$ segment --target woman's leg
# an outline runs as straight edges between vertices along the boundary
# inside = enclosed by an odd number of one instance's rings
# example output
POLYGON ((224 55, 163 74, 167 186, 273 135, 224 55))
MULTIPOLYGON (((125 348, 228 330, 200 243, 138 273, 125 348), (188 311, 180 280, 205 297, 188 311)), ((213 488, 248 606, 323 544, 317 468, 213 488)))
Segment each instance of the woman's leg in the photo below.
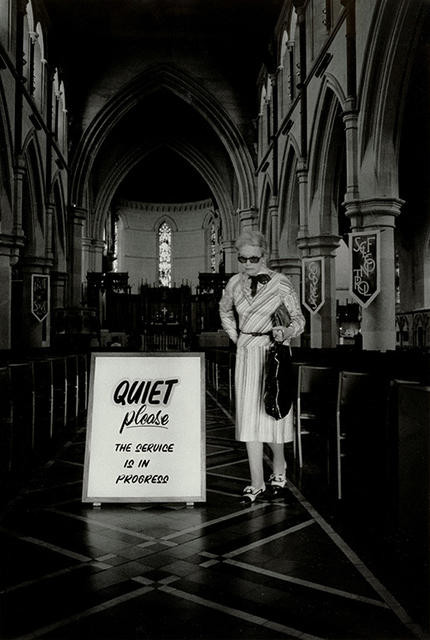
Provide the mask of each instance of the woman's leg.
POLYGON ((263 457, 263 443, 261 442, 251 441, 253 442, 246 442, 251 478, 251 482, 252 486, 258 489, 264 486, 263 457))
POLYGON ((284 443, 268 443, 273 453, 273 474, 278 475, 285 475, 286 463, 284 451, 284 443))

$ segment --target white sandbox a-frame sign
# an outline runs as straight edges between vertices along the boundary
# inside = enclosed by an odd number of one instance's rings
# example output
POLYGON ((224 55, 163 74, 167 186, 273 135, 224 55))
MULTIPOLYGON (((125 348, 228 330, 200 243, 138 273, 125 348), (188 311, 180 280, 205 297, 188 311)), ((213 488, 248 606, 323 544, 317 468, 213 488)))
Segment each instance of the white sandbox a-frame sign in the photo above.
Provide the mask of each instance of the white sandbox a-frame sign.
POLYGON ((103 353, 92 353, 82 502, 97 504, 108 502, 184 502, 189 503, 205 501, 205 418, 204 355, 200 353, 103 353))

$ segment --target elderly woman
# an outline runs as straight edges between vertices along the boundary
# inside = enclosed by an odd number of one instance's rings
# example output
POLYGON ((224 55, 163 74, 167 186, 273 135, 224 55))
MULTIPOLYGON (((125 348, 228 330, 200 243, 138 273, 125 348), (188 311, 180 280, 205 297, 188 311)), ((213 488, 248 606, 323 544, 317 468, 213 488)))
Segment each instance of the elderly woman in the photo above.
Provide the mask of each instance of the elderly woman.
POLYGON ((228 281, 220 303, 221 324, 237 348, 235 380, 236 396, 236 439, 246 442, 251 478, 251 485, 245 487, 241 497, 241 503, 251 504, 266 491, 263 468, 263 444, 268 443, 273 453, 273 473, 269 476, 270 497, 277 496, 286 484, 286 464, 284 452, 284 443, 292 440, 292 411, 283 419, 277 420, 266 414, 263 399, 265 362, 268 348, 272 339, 288 345, 291 339, 303 332, 305 322, 296 294, 288 277, 281 273, 270 270, 266 265, 266 242, 262 233, 255 231, 246 231, 241 234, 236 243, 241 271, 228 281), (287 326, 272 326, 272 315, 283 302, 291 318, 287 326))

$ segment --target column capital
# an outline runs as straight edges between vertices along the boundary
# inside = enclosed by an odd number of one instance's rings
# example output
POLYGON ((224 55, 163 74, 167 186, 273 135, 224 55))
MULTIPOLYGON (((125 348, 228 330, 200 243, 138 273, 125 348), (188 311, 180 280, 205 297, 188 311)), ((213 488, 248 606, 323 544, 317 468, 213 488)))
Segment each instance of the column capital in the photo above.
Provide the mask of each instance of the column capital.
POLYGON ((400 215, 402 206, 404 205, 405 201, 398 198, 394 198, 374 197, 375 198, 348 200, 344 202, 345 210, 346 215, 351 219, 352 228, 370 228, 391 227, 395 227, 395 219, 400 215))
POLYGON ((23 234, 18 235, 6 234, 2 233, 0 236, 0 256, 9 256, 11 266, 15 265, 18 262, 20 249, 24 246, 24 238, 23 234))
POLYGON ((46 274, 50 272, 50 269, 53 265, 53 260, 49 258, 36 256, 26 256, 21 258, 22 268, 23 266, 23 271, 29 273, 33 272, 35 273, 46 274))
POLYGON ((302 237, 297 239, 296 243, 298 247, 302 252, 303 257, 331 256, 335 256, 336 250, 340 244, 341 237, 337 235, 330 235, 326 235, 306 237, 302 237))
POLYGON ((277 212, 279 204, 278 199, 277 197, 273 196, 271 196, 269 200, 268 207, 269 210, 276 210, 276 212, 277 212))
POLYGON ((270 261, 270 268, 276 271, 284 273, 288 275, 300 275, 301 271, 301 258, 278 258, 270 261))
POLYGON ((358 128, 358 112, 356 108, 355 101, 353 98, 349 97, 344 101, 344 109, 342 114, 342 118, 346 128, 358 128))
POLYGON ((253 227, 255 222, 257 221, 257 215, 258 209, 253 205, 249 207, 241 209, 237 209, 237 214, 239 218, 241 229, 249 227, 253 227))
POLYGON ((222 240, 222 248, 225 250, 231 250, 235 249, 235 240, 222 240))
POLYGON ((102 249, 105 247, 105 243, 103 240, 87 237, 83 237, 82 240, 82 246, 87 247, 92 247, 96 249, 102 249))
POLYGON ((300 178, 307 178, 308 174, 308 168, 307 163, 304 158, 299 158, 297 165, 296 173, 299 179, 300 178))
POLYGON ((56 281, 57 282, 67 282, 68 278, 68 274, 67 272, 59 271, 51 271, 50 274, 52 279, 56 281))
POLYGON ((70 210, 73 217, 73 221, 80 222, 78 221, 83 221, 86 219, 87 213, 87 209, 78 206, 74 204, 70 205, 70 210))

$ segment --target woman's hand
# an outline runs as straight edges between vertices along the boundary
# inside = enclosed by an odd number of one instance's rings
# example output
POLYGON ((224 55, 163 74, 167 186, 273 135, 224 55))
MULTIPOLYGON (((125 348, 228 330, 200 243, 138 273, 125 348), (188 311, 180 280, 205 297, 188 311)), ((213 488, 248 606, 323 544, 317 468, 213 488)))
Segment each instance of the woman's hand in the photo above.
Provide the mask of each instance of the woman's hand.
POLYGON ((291 333, 288 329, 287 327, 281 326, 276 326, 272 328, 272 334, 276 342, 284 342, 286 339, 291 337, 291 333))

